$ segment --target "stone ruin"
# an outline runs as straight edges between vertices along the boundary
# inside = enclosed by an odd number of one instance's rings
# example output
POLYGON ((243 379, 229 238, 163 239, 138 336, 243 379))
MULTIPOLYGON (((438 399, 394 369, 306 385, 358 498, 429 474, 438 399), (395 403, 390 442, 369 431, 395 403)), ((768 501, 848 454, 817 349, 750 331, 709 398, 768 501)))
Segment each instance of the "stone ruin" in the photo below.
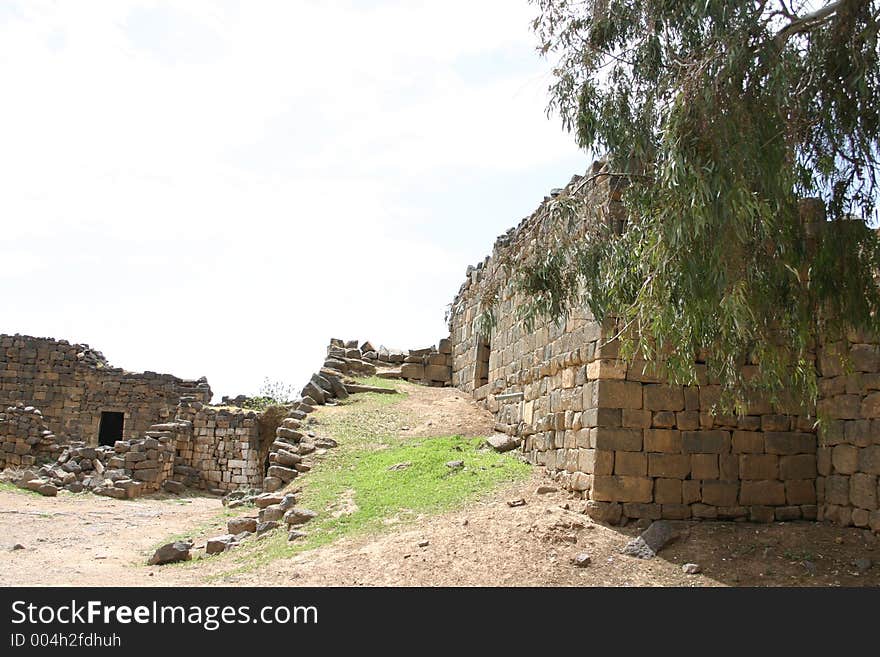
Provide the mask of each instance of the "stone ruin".
POLYGON ((368 342, 331 340, 323 366, 309 379, 298 399, 259 412, 248 407, 249 397, 224 398, 221 406, 210 405, 212 393, 205 379, 185 380, 166 374, 134 373, 111 367, 102 354, 89 347, 51 339, 0 335, 0 410, 0 461, 0 468, 22 487, 53 497, 61 488, 74 492, 87 491, 125 500, 162 490, 176 495, 188 488, 224 495, 237 491, 273 493, 311 468, 310 457, 336 445, 334 441, 302 430, 306 418, 318 405, 333 404, 359 392, 394 393, 390 389, 357 383, 356 377, 374 376, 412 381, 433 386, 450 385, 452 352, 448 340, 435 347, 405 351, 376 348, 368 342))
MULTIPOLYGON (((707 376, 705 364, 697 363, 701 376, 697 386, 670 386, 646 363, 619 360, 615 325, 602 326, 587 312, 575 313, 565 323, 543 322, 526 331, 514 313, 520 301, 505 263, 521 259, 558 220, 553 208, 558 202, 577 201, 585 208, 578 230, 585 235, 602 224, 617 232, 624 230, 625 216, 620 198, 627 178, 609 171, 605 162, 596 162, 586 176, 575 176, 565 188, 553 191, 534 213, 496 240, 492 255, 467 271, 467 278, 451 306, 449 324, 452 353, 452 385, 470 394, 494 414, 497 428, 533 463, 541 465, 572 490, 586 498, 591 516, 614 524, 624 518, 749 520, 757 522, 818 519, 880 531, 878 476, 880 468, 880 339, 854 333, 842 338, 823 337, 814 357, 820 377, 818 411, 824 421, 816 425, 816 409, 803 410, 797 403, 755 399, 742 416, 716 413, 721 387, 707 376), (480 332, 481 297, 497 289, 496 324, 488 333, 480 332)), ((803 204, 820 231, 824 212, 803 204)))

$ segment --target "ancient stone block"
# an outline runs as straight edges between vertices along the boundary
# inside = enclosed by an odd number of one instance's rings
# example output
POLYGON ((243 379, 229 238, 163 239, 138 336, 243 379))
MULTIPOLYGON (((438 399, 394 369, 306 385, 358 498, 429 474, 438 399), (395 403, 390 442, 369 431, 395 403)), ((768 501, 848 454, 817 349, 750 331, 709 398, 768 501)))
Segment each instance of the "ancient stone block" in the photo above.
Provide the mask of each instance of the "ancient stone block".
POLYGON ((596 448, 600 450, 626 451, 637 452, 642 451, 642 431, 635 429, 612 428, 598 427, 596 430, 596 448))
POLYGON ((683 451, 690 454, 699 453, 714 453, 718 454, 730 452, 730 432, 722 430, 709 430, 705 431, 682 432, 683 451))
POLYGON ((731 507, 736 506, 739 492, 739 484, 736 482, 720 481, 703 481, 702 486, 702 501, 704 504, 722 507, 731 507))
POLYGON ((853 474, 858 468, 858 463, 859 449, 851 445, 841 444, 835 446, 832 451, 832 465, 835 472, 842 474, 853 474))
POLYGON ((684 479, 690 474, 691 464, 690 456, 681 454, 670 454, 652 453, 648 455, 648 474, 652 477, 658 477, 678 479, 684 479))
POLYGON ((705 480, 718 479, 719 475, 718 455, 714 454, 693 454, 691 457, 691 477, 695 479, 705 480))
POLYGON ((778 463, 779 457, 771 454, 742 454, 740 457, 740 475, 743 480, 755 480, 778 479, 778 463))
POLYGON ((647 473, 647 455, 642 452, 633 452, 619 451, 615 453, 615 474, 639 477, 644 477, 647 473))
POLYGON ((808 454, 784 456, 779 458, 779 477, 784 480, 797 479, 814 479, 817 475, 817 464, 816 455, 808 454))
POLYGON ((741 485, 740 496, 740 504, 747 506, 759 505, 766 506, 777 506, 786 504, 785 489, 783 483, 778 481, 744 480, 741 485))
POLYGON ((647 384, 643 386, 643 400, 644 408, 654 411, 684 411, 684 397, 682 388, 679 386, 673 386, 662 384, 647 384))
POLYGON ((797 479, 793 480, 789 480, 785 482, 786 499, 788 504, 793 505, 807 505, 816 503, 815 481, 808 479, 797 479))
POLYGON ((597 389, 597 406, 602 407, 629 409, 638 409, 642 408, 642 385, 636 382, 615 380, 603 381, 601 380, 596 383, 597 389))
POLYGON ((680 453, 682 450, 682 439, 680 430, 666 429, 646 429, 644 432, 644 451, 651 452, 680 453))
POLYGON ((760 454, 764 454, 764 439, 763 434, 759 432, 743 431, 734 431, 732 438, 732 451, 738 454, 743 453, 760 454))
POLYGON ((770 454, 777 454, 782 455, 808 453, 815 453, 816 447, 816 438, 813 434, 793 432, 766 432, 764 436, 766 452, 770 454))
POLYGON ((869 510, 876 510, 878 506, 877 476, 864 473, 855 473, 850 478, 850 501, 854 506, 869 510))
POLYGON ((654 502, 661 504, 669 504, 678 505, 682 504, 682 481, 678 479, 673 479, 657 478, 654 483, 654 502))
POLYGON ((594 500, 609 502, 642 502, 647 503, 652 501, 653 493, 653 480, 649 478, 620 476, 604 476, 596 475, 594 478, 592 495, 594 500))

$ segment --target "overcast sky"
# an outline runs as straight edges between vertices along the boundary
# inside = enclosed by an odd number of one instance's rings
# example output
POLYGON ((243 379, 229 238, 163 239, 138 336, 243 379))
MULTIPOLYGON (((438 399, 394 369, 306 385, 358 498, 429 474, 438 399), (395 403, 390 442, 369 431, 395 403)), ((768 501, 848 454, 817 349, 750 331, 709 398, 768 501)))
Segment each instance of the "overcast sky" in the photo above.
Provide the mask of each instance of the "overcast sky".
POLYGON ((497 236, 536 208, 545 193, 587 168, 588 158, 545 112, 550 63, 537 57, 528 24, 535 11, 525 0, 174 1, 0 2, 0 191, 2 314, 0 332, 56 337, 91 344, 117 366, 208 378, 216 395, 257 392, 265 376, 300 386, 320 364, 329 337, 366 339, 403 348, 426 346, 445 336, 444 312, 461 284, 467 266, 484 258, 497 236))

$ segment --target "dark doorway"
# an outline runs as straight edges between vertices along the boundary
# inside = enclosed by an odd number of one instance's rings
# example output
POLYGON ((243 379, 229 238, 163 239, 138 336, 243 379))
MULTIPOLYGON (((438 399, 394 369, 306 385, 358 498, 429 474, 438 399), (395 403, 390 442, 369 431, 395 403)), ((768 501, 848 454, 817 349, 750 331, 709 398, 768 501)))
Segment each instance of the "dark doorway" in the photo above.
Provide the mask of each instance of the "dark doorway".
POLYGON ((115 412, 103 411, 101 416, 98 441, 100 445, 113 446, 116 441, 122 440, 124 423, 124 414, 121 412, 115 412))
POLYGON ((478 388, 487 384, 489 375, 489 363, 491 351, 491 347, 488 338, 480 337, 478 343, 476 357, 474 387, 478 388))

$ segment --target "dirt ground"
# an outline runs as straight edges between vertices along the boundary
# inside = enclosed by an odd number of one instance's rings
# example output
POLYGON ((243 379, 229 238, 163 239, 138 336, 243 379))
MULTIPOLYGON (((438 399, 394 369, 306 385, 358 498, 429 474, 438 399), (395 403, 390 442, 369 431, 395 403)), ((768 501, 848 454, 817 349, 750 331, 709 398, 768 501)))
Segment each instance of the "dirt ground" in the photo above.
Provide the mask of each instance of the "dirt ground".
POLYGON ((32 585, 61 586, 130 586, 167 585, 171 570, 144 565, 159 542, 177 534, 184 534, 217 518, 224 509, 218 497, 176 498, 146 498, 135 501, 122 501, 85 493, 76 495, 64 492, 53 498, 36 496, 24 492, 0 490, 0 586, 32 585), (13 549, 17 543, 24 549, 13 549))
POLYGON ((408 425, 402 430, 402 435, 417 437, 424 437, 442 435, 458 435, 466 437, 487 436, 493 433, 494 420, 491 414, 473 404, 469 398, 457 390, 449 388, 430 388, 406 383, 401 385, 401 389, 409 394, 397 407, 401 413, 414 419, 412 426, 408 425))
MULTIPOLYGON (((156 543, 174 535, 190 535, 201 545, 206 537, 225 532, 221 503, 217 498, 195 497, 181 500, 148 498, 127 502, 85 494, 44 498, 13 491, 0 491, 0 585, 217 585, 347 586, 352 585, 471 586, 880 586, 880 540, 868 531, 807 522, 758 524, 709 522, 674 522, 680 536, 651 561, 622 556, 620 549, 641 530, 636 522, 620 528, 595 524, 581 512, 585 503, 560 490, 538 495, 539 485, 556 486, 537 468, 527 481, 495 492, 460 509, 398 525, 391 522, 382 534, 350 538, 289 558, 278 559, 241 574, 218 578, 228 566, 209 558, 189 567, 152 567, 144 565, 156 543), (590 565, 576 568, 570 560, 583 552, 590 556, 590 565), (701 574, 685 575, 681 568, 684 563, 699 563, 701 574), (506 502, 522 497, 527 504, 511 508, 506 502), (24 550, 11 550, 15 542, 24 545, 24 550)), ((491 432, 491 417, 455 390, 405 386, 410 395, 395 408, 412 422, 401 429, 402 435, 486 435, 491 432)))

